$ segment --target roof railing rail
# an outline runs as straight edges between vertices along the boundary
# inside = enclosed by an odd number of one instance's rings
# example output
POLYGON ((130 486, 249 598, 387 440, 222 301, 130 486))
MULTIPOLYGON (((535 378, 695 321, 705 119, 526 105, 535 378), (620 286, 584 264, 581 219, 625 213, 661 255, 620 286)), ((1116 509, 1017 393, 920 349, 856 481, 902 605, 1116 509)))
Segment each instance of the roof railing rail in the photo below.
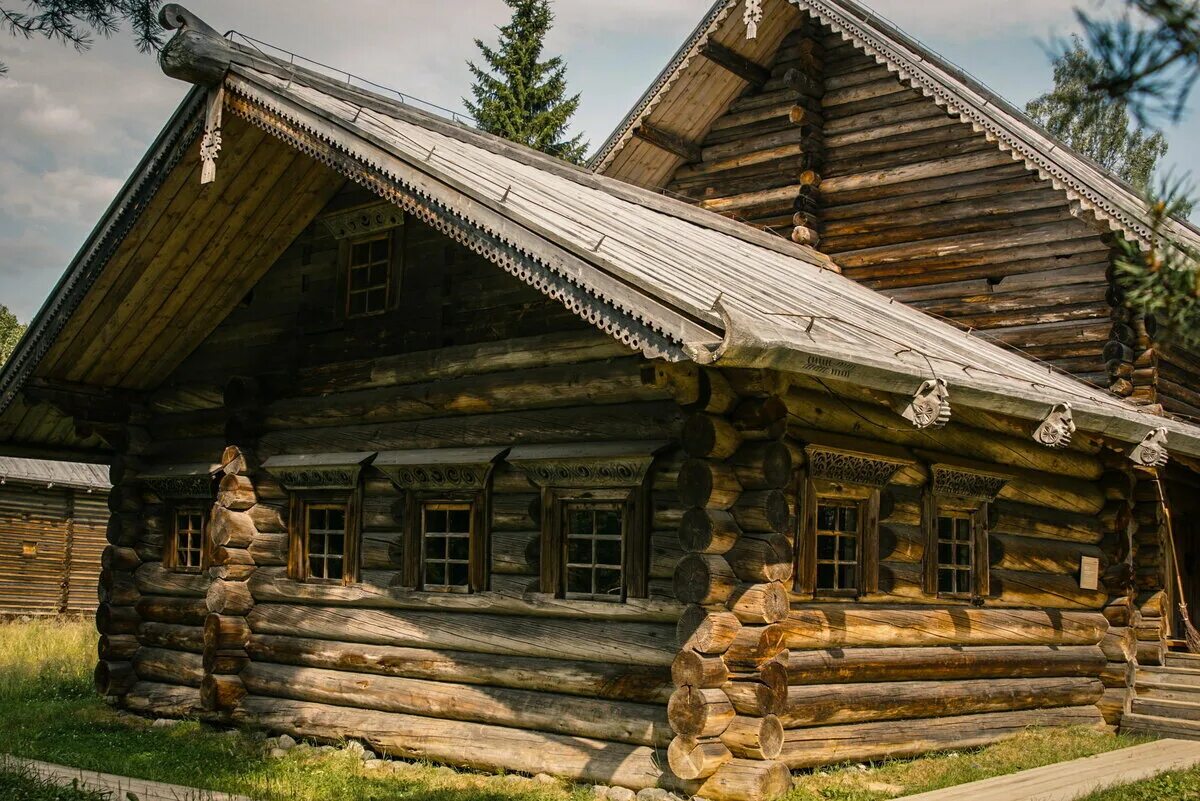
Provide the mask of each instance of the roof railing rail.
POLYGON ((329 77, 335 77, 340 80, 344 80, 348 86, 355 86, 393 95, 403 104, 416 106, 422 109, 449 118, 452 122, 478 127, 477 121, 466 113, 445 107, 341 69, 258 39, 231 28, 224 36, 232 41, 237 37, 266 57, 274 57, 263 48, 285 57, 294 66, 298 61, 318 72, 323 72, 329 77))

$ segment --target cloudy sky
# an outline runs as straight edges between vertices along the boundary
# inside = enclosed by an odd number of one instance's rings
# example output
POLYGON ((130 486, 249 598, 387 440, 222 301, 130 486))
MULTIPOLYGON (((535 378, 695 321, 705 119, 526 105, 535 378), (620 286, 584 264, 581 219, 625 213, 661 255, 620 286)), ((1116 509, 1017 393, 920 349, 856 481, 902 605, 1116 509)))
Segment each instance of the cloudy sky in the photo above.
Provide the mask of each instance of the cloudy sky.
MULTIPOLYGON (((36 310, 187 88, 163 75, 152 58, 135 52, 127 35, 118 35, 81 55, 53 43, 0 38, 0 60, 9 65, 9 77, 0 79, 0 300, 27 321, 36 310)), ((474 56, 473 38, 492 39, 509 12, 502 0, 190 0, 185 4, 219 31, 233 29, 442 105, 457 108, 470 83, 465 61, 474 56)), ((571 86, 583 95, 578 127, 598 147, 710 6, 710 0, 556 0, 558 23, 547 46, 567 59, 571 86)), ((1048 88, 1050 72, 1046 44, 1074 30, 1073 6, 1085 0, 868 0, 869 4, 1019 105, 1048 88)), ((1167 131, 1172 146, 1168 162, 1178 170, 1200 174, 1200 125, 1195 115, 1167 131)))

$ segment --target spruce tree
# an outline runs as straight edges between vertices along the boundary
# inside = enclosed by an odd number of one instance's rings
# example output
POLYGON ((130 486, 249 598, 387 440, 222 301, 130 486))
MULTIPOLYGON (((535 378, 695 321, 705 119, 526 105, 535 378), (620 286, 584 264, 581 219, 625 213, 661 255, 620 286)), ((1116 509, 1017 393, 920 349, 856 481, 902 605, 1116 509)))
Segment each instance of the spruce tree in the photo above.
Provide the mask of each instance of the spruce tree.
MULTIPOLYGON (((79 52, 91 47, 94 34, 109 36, 118 30, 122 20, 129 23, 139 49, 145 51, 159 47, 161 34, 156 15, 162 0, 24 0, 25 10, 13 9, 10 4, 0 6, 0 29, 23 38, 42 37, 73 46, 79 52)), ((0 74, 4 74, 8 68, 0 61, 0 74)))
POLYGON ((580 95, 567 97, 566 69, 561 56, 541 61, 545 37, 552 26, 554 17, 548 0, 503 0, 514 11, 511 21, 500 29, 499 47, 491 48, 478 38, 474 41, 485 59, 487 70, 468 62, 474 81, 472 88, 474 102, 464 99, 465 104, 481 129, 574 163, 581 163, 588 146, 581 134, 566 139, 571 119, 579 107, 580 95))

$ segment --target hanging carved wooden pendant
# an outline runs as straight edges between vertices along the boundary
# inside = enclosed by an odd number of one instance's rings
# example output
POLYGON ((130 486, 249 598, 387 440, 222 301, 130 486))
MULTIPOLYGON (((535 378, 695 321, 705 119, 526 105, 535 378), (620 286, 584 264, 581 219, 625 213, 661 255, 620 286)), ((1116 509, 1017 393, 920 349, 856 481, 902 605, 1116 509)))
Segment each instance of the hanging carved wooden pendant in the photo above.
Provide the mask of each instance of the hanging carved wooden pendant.
POLYGON ((1167 450, 1167 428, 1157 428, 1147 434, 1141 443, 1134 448, 1130 455, 1131 460, 1140 465, 1151 467, 1161 467, 1167 464, 1169 457, 1167 450))
POLYGON ((212 183, 216 176, 216 161, 222 146, 222 135, 221 130, 224 99, 224 90, 223 85, 209 90, 208 96, 204 132, 200 147, 200 155, 202 164, 201 185, 212 183))
POLYGON ((949 421, 951 414, 948 387, 943 379, 926 380, 915 395, 912 401, 901 414, 918 429, 941 428, 949 421))
POLYGON ((1073 434, 1076 430, 1076 426, 1073 420, 1072 409, 1069 403, 1062 403, 1055 406, 1034 432, 1034 439, 1038 443, 1051 448, 1064 448, 1069 445, 1073 434))
POLYGON ((746 0, 745 5, 745 10, 743 19, 746 26, 746 38, 751 40, 757 38, 758 25, 761 24, 763 17, 763 12, 761 4, 761 0, 746 0))

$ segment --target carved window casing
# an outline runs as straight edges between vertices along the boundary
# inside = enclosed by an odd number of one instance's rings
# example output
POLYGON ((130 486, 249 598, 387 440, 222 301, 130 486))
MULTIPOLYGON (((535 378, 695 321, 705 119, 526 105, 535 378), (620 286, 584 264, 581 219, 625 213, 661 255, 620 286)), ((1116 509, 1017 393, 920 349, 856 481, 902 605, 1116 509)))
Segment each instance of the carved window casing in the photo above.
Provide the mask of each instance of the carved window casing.
POLYGON ((665 443, 634 442, 515 447, 506 460, 526 473, 530 481, 541 488, 542 522, 540 592, 566 599, 619 602, 648 596, 650 507, 647 479, 655 454, 665 443))
POLYGON ((404 557, 401 583, 406 589, 430 592, 472 593, 488 591, 489 587, 490 523, 491 489, 494 466, 507 449, 492 448, 457 448, 380 452, 372 463, 374 469, 383 473, 404 496, 404 557))
POLYGON ((289 539, 288 576, 294 580, 321 583, 348 585, 359 582, 360 570, 362 490, 361 471, 376 455, 371 453, 332 453, 328 454, 276 456, 263 463, 263 467, 289 494, 289 539))
POLYGON ((211 545, 208 540, 208 519, 212 503, 215 499, 218 467, 207 463, 172 465, 142 477, 147 489, 162 502, 168 538, 163 551, 163 567, 176 572, 199 573, 207 569, 211 554, 211 545))
POLYGON ((907 462, 903 460, 840 447, 809 445, 806 449, 806 467, 797 478, 797 559, 793 589, 796 593, 817 598, 846 598, 876 592, 878 587, 880 491, 907 462))
POLYGON ((402 269, 404 213, 390 204, 380 203, 325 215, 322 220, 328 230, 339 242, 340 273, 339 278, 339 296, 344 315, 349 319, 374 316, 394 308, 399 294, 402 269))
POLYGON ((976 468, 934 463, 931 467, 931 482, 923 497, 923 524, 925 535, 924 574, 924 589, 927 594, 949 599, 966 600, 979 603, 990 594, 989 550, 988 545, 988 507, 1008 481, 1008 476, 976 468))

